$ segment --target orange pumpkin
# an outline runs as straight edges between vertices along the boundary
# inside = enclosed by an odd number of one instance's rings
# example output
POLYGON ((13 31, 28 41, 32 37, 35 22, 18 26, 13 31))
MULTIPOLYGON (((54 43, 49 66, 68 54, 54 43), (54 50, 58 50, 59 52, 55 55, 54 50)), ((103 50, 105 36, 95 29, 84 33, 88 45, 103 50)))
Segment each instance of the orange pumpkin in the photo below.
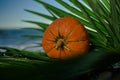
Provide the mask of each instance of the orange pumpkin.
POLYGON ((72 57, 83 54, 87 52, 89 48, 89 40, 87 32, 83 25, 78 21, 75 19, 71 17, 67 16, 62 18, 57 19, 52 23, 51 23, 44 33, 42 41, 42 44, 43 48, 49 57, 63 59, 71 58, 72 57))

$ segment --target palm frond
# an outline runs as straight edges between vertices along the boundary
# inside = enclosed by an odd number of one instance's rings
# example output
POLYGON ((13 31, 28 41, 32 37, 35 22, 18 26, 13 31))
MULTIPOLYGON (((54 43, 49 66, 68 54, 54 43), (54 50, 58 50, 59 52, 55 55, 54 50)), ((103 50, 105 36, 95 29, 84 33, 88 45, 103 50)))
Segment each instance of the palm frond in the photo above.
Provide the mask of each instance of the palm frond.
POLYGON ((40 31, 44 32, 46 28, 47 28, 49 24, 46 23, 33 21, 24 20, 22 21, 26 22, 38 25, 40 27, 39 30, 42 30, 40 31))
POLYGON ((42 38, 44 36, 36 35, 31 35, 29 34, 27 35, 28 34, 24 35, 24 37, 33 38, 42 38))
POLYGON ((26 11, 33 14, 40 16, 47 19, 52 20, 57 19, 53 17, 45 14, 33 11, 25 9, 25 11, 26 11))
POLYGON ((16 80, 16 79, 21 80, 21 79, 38 80, 50 80, 48 79, 57 80, 68 80, 72 78, 73 77, 81 75, 97 69, 102 69, 111 64, 119 60, 120 59, 118 55, 112 53, 108 54, 103 52, 95 51, 90 51, 89 54, 84 54, 86 55, 81 56, 71 59, 65 60, 61 60, 51 59, 47 57, 44 55, 32 52, 22 51, 11 48, 7 48, 3 47, 10 53, 5 54, 9 56, 10 57, 6 57, 0 58, 0 71, 1 71, 0 75, 0 79, 4 79, 6 80, 11 79, 16 80), (14 53, 15 56, 15 53, 21 55, 22 55, 22 57, 16 56, 18 58, 12 57, 14 53), (19 79, 18 78, 19 76, 19 79))

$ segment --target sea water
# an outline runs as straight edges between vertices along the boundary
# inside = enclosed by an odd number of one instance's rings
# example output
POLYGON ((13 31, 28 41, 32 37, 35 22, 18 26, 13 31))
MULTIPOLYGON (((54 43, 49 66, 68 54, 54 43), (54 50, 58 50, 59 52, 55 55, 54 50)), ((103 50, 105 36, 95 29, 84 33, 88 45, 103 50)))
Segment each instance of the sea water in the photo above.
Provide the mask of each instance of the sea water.
POLYGON ((11 30, 0 30, 0 48, 1 46, 4 47, 9 47, 18 49, 22 50, 25 49, 23 50, 36 51, 41 51, 42 53, 43 50, 41 44, 40 46, 41 42, 41 38, 30 38, 23 36, 28 34, 31 35, 29 34, 34 35, 42 35, 43 33, 39 31, 31 29, 13 29, 11 30), (39 47, 36 47, 37 46, 39 47))

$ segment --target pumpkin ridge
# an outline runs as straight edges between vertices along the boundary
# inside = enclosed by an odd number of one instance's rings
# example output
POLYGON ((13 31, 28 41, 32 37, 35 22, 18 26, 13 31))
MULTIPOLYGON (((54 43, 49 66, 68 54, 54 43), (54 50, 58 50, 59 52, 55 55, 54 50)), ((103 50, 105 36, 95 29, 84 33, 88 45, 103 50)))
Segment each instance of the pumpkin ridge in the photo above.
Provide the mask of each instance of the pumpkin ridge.
POLYGON ((67 46, 65 46, 66 50, 68 50, 71 54, 72 56, 72 52, 74 55, 75 52, 67 46))
POLYGON ((48 53, 53 49, 55 48, 55 46, 48 51, 45 53, 48 53))
POLYGON ((71 52, 71 50, 68 46, 64 46, 65 49, 71 52))
POLYGON ((60 32, 60 28, 60 24, 62 24, 59 20, 59 25, 58 23, 59 26, 57 26, 58 28, 58 37, 62 37, 61 33, 60 32))
POLYGON ((67 55, 65 51, 65 49, 63 49, 63 50, 65 54, 66 55, 67 55))
MULTIPOLYGON (((74 28, 75 29, 71 30, 67 38, 69 38, 69 36, 73 34, 74 30, 78 27, 74 28)), ((78 23, 78 25, 79 25, 79 24, 78 23)), ((74 27, 74 26, 73 25, 73 27, 74 27)))
MULTIPOLYGON (((75 54, 76 52, 67 46, 65 46, 65 50, 66 48, 71 54, 75 54)), ((82 49, 84 48, 79 48, 82 49)), ((78 55, 79 55, 79 54, 78 53, 78 55)))
POLYGON ((66 45, 63 50, 65 54, 66 55, 68 56, 66 57, 70 57, 72 54, 70 50, 66 45), (65 48, 70 54, 68 55, 65 50, 65 48))
POLYGON ((55 40, 45 39, 48 41, 55 42, 55 40))
POLYGON ((65 56, 63 58, 61 55, 61 59, 66 59, 64 58, 68 57, 68 55, 65 51, 65 49, 63 49, 62 52, 63 52, 65 56))
POLYGON ((69 42, 78 42, 85 41, 89 41, 87 40, 76 40, 74 41, 66 41, 69 42))
POLYGON ((56 57, 60 59, 60 50, 56 50, 54 47, 52 50, 47 53, 48 56, 52 58, 56 58, 56 57), (53 54, 54 54, 54 55, 53 56, 53 54))
POLYGON ((71 29, 69 33, 65 35, 64 39, 66 40, 72 32, 72 31, 71 29))
POLYGON ((52 35, 54 39, 57 39, 57 37, 50 29, 50 34, 52 35))

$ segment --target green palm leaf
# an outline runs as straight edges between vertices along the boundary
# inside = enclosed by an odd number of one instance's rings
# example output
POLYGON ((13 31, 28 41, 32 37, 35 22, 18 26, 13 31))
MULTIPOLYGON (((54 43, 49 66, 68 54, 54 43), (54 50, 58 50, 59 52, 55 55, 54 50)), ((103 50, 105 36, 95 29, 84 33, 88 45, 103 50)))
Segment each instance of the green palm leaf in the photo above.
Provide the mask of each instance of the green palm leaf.
MULTIPOLYGON (((26 22, 38 25, 38 26, 41 28, 37 29, 41 31, 44 32, 46 28, 47 28, 49 24, 40 22, 32 21, 24 20, 22 21, 26 22)), ((36 28, 35 27, 35 29, 36 29, 36 28)))
POLYGON ((33 14, 43 17, 47 19, 52 20, 57 19, 51 16, 47 15, 46 15, 42 13, 37 12, 25 9, 25 11, 26 11, 33 14))
MULTIPOLYGON (((90 50, 87 54, 74 58, 66 60, 59 60, 47 57, 45 54, 46 53, 40 54, 36 52, 31 52, 22 50, 18 50, 11 48, 2 48, 7 50, 6 56, 4 56, 0 57, 0 71, 2 71, 0 78, 1 80, 12 79, 18 80, 18 76, 20 80, 22 79, 37 80, 70 80, 74 77, 91 72, 93 72, 96 70, 105 68, 112 65, 117 62, 120 61, 120 53, 119 55, 120 49, 120 36, 119 38, 120 32, 120 4, 119 6, 120 1, 118 0, 68 0, 70 2, 68 3, 63 0, 54 0, 54 1, 62 6, 68 10, 68 11, 65 10, 58 7, 57 7, 53 4, 48 3, 43 0, 34 0, 39 4, 44 6, 46 10, 50 13, 50 15, 44 14, 43 13, 30 10, 24 10, 35 15, 42 17, 51 21, 53 21, 58 18, 66 16, 70 16, 73 17, 82 23, 86 28, 90 38, 91 43, 90 50), (73 5, 75 6, 71 6, 71 4, 73 5)), ((39 22, 27 20, 23 21, 30 23, 35 24, 40 27, 38 28, 31 28, 34 29, 44 32, 49 25, 48 23, 39 22)), ((32 35, 26 35, 26 36, 34 38, 39 38, 42 36, 32 35)), ((2 56, 5 53, 1 53, 2 56)))
MULTIPOLYGON (((38 56, 41 54, 29 52, 25 51, 17 51, 16 54, 21 54, 22 56, 21 58, 9 57, 0 58, 0 71, 3 73, 0 73, 0 79, 4 79, 6 80, 10 79, 17 80, 22 79, 37 80, 50 80, 48 79, 57 80, 55 79, 62 80, 68 80, 72 78, 73 77, 81 75, 97 69, 102 69, 111 64, 119 60, 120 60, 119 56, 114 54, 109 54, 101 52, 95 51, 90 51, 89 54, 86 54, 82 56, 71 59, 65 60, 61 60, 51 59, 47 57, 45 57, 45 55, 38 56), (27 58, 24 57, 27 55, 27 58), (116 60, 113 59, 116 58, 116 60), (35 55, 37 54, 37 56, 35 55), (102 65, 104 66, 101 66, 102 65), (19 79, 18 78, 19 76, 19 79)), ((11 49, 8 50, 9 53, 5 55, 10 55, 10 53, 11 51, 15 53, 16 50, 11 48, 11 49)), ((7 47, 6 49, 8 49, 7 47)))

